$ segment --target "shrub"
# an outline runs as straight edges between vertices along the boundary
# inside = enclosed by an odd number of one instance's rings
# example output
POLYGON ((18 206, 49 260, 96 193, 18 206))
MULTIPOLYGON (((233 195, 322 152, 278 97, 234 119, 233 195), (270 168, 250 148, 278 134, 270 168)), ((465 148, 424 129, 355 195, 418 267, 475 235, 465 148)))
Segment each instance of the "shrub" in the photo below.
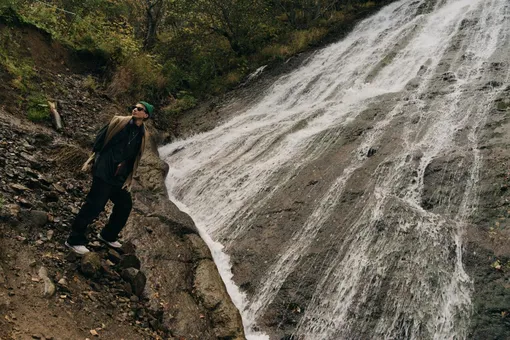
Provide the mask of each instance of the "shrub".
POLYGON ((291 54, 289 46, 284 45, 280 44, 272 44, 262 49, 261 54, 266 60, 283 60, 290 56, 291 54))
POLYGON ((140 50, 142 44, 136 40, 133 31, 133 27, 125 22, 126 19, 121 16, 109 17, 99 8, 95 10, 87 10, 87 6, 83 6, 80 11, 73 14, 58 11, 56 7, 48 6, 41 2, 34 2, 26 4, 20 11, 24 20, 51 34, 56 39, 66 43, 77 50, 85 49, 98 51, 109 56, 117 62, 122 62, 123 59, 140 50))
POLYGON ((126 25, 120 21, 110 21, 102 14, 97 14, 89 15, 82 18, 78 17, 70 28, 67 34, 67 38, 75 48, 85 48, 91 50, 97 49, 110 56, 117 62, 122 62, 123 60, 136 53, 141 50, 141 44, 135 40, 132 26, 126 25))
POLYGON ((58 166, 69 170, 70 169, 73 171, 78 171, 81 167, 84 162, 88 159, 89 155, 81 148, 73 145, 67 144, 61 144, 53 151, 54 155, 53 160, 58 166))
POLYGON ((35 73, 33 67, 29 64, 23 61, 19 62, 7 56, 0 55, 0 63, 7 71, 7 72, 13 76, 11 83, 12 86, 17 89, 24 92, 28 92, 31 87, 30 80, 35 73))
POLYGON ((376 3, 373 1, 369 1, 367 2, 363 4, 362 3, 362 7, 369 8, 376 6, 376 3))
POLYGON ((65 31, 66 27, 65 24, 66 20, 61 20, 59 13, 55 7, 46 6, 42 3, 38 2, 35 2, 27 6, 23 6, 20 10, 21 15, 24 20, 49 33, 58 38, 62 37, 61 32, 65 31))
POLYGON ((45 96, 41 94, 31 94, 27 99, 27 115, 28 119, 35 122, 44 120, 50 117, 50 113, 48 103, 47 105, 47 100, 45 96))
POLYGON ((9 30, 5 30, 1 36, 2 45, 0 45, 0 66, 4 68, 12 77, 11 84, 13 87, 23 92, 28 92, 32 86, 30 82, 31 78, 35 75, 33 64, 31 60, 14 55, 14 51, 19 45, 16 38, 11 36, 9 30))
POLYGON ((312 45, 318 44, 320 41, 329 31, 325 28, 311 28, 311 29, 295 31, 290 33, 289 42, 288 44, 273 44, 266 47, 260 53, 268 60, 282 60, 305 50, 312 45))
POLYGON ((197 99, 189 93, 185 91, 182 91, 178 93, 179 97, 178 99, 172 98, 170 104, 162 108, 158 113, 156 118, 158 127, 166 129, 170 129, 174 126, 175 122, 177 116, 187 110, 194 108, 197 104, 197 99))
POLYGON ((311 29, 296 31, 291 34, 291 43, 290 48, 293 54, 296 53, 301 52, 306 49, 311 45, 317 44, 328 32, 326 28, 311 28, 311 29))
POLYGON ((93 93, 97 91, 98 87, 98 85, 95 79, 95 78, 90 75, 89 74, 83 82, 83 87, 87 89, 88 91, 93 93))
POLYGON ((165 107, 161 110, 164 115, 172 115, 177 114, 195 107, 197 103, 197 99, 190 94, 184 91, 179 93, 179 98, 175 99, 171 104, 165 107))
POLYGON ((156 98, 164 91, 167 84, 167 80, 162 73, 162 66, 156 61, 154 57, 146 54, 138 54, 128 59, 116 70, 108 87, 108 91, 111 95, 119 97, 123 95, 129 97, 138 96, 148 99, 156 98))

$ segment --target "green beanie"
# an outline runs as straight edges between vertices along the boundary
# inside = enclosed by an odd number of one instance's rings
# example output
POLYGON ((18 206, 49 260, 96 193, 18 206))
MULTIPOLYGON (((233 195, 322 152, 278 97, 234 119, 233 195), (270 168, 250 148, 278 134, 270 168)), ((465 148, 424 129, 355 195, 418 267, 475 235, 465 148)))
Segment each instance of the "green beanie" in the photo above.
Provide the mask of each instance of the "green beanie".
POLYGON ((152 115, 154 110, 154 107, 150 104, 144 101, 139 101, 140 104, 144 105, 149 116, 150 119, 152 115))

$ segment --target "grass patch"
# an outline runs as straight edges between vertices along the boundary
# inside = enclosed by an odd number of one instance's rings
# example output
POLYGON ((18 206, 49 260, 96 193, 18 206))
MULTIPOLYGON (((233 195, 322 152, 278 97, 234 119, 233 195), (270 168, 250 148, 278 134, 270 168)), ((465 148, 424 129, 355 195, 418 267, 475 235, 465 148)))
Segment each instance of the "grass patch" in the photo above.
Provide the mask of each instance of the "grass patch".
POLYGON ((291 34, 291 43, 290 47, 292 52, 297 53, 303 51, 309 47, 309 46, 317 44, 329 31, 325 28, 311 28, 311 29, 296 31, 291 34))
POLYGON ((175 99, 172 99, 171 103, 159 110, 156 118, 158 122, 158 126, 164 129, 169 129, 173 127, 178 116, 184 112, 193 108, 196 107, 198 100, 188 92, 182 91, 178 93, 179 98, 175 99))
POLYGON ((162 109, 162 113, 165 115, 174 115, 193 108, 197 105, 197 99, 188 93, 183 91, 179 93, 179 98, 175 99, 171 104, 167 106, 162 109))
POLYGON ((75 171, 79 171, 84 163, 89 157, 88 153, 80 148, 70 144, 60 144, 55 151, 53 160, 57 163, 59 167, 64 168, 68 170, 75 171))
POLYGON ((32 66, 27 63, 21 62, 16 62, 15 60, 8 57, 1 57, 0 62, 2 65, 13 78, 11 81, 11 85, 15 88, 23 92, 27 92, 33 87, 30 81, 35 72, 32 66))
POLYGON ((46 97, 42 94, 33 94, 27 97, 27 116, 30 121, 36 122, 48 119, 50 117, 50 113, 49 108, 46 97))
POLYGON ((314 28, 303 30, 295 31, 291 33, 287 44, 272 44, 264 48, 261 53, 267 60, 283 60, 307 49, 311 46, 318 45, 321 40, 325 37, 328 32, 327 28, 318 27, 320 28, 314 28))
POLYGON ((87 89, 90 93, 96 93, 99 87, 95 79, 95 78, 90 75, 89 74, 83 82, 83 87, 87 89))
POLYGON ((8 30, 4 30, 0 37, 1 44, 0 45, 0 65, 12 78, 10 81, 11 86, 18 90, 25 93, 29 92, 33 86, 31 83, 31 79, 35 74, 33 63, 30 59, 17 56, 13 51, 19 48, 19 44, 8 30))
POLYGON ((129 59, 121 66, 117 69, 108 88, 108 92, 113 96, 118 97, 125 95, 129 97, 153 98, 157 96, 160 92, 164 91, 168 81, 163 75, 162 71, 162 67, 152 56, 144 54, 140 54, 134 56, 129 59))

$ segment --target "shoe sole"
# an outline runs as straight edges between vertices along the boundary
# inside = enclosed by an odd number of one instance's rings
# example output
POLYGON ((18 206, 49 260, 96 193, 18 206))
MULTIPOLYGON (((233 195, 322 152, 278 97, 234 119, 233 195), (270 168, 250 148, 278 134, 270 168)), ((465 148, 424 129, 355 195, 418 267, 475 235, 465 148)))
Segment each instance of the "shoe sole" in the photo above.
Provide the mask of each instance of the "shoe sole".
POLYGON ((67 247, 75 253, 75 254, 83 256, 85 254, 89 252, 81 253, 79 252, 74 249, 74 247, 68 244, 66 240, 65 245, 67 247))
POLYGON ((118 247, 111 245, 111 243, 102 238, 100 234, 97 234, 97 238, 104 243, 110 247, 114 249, 121 249, 122 247, 122 245, 118 247))

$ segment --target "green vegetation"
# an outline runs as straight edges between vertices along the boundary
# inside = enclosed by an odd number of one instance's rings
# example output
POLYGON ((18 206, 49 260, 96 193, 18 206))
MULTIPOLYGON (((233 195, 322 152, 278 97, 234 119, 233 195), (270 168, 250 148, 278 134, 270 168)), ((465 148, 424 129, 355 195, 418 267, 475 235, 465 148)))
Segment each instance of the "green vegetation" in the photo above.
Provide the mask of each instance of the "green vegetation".
POLYGON ((172 105, 169 106, 162 110, 164 114, 177 114, 192 108, 196 106, 197 102, 196 98, 195 98, 190 94, 184 91, 182 91, 178 93, 178 98, 173 101, 172 105))
MULTIPOLYGON (((286 59, 347 31, 357 19, 367 16, 380 6, 392 0, 367 1, 363 0, 125 0, 43 0, 39 1, 17 0, 0 0, 0 12, 13 11, 22 22, 29 23, 49 33, 55 39, 77 51, 87 51, 106 60, 108 66, 106 83, 109 93, 119 99, 144 98, 165 107, 161 112, 175 114, 193 107, 200 98, 221 93, 236 86, 250 73, 261 65, 286 59)), ((17 87, 22 88, 31 75, 31 67, 15 64, 0 51, 1 65, 13 74, 17 87)), ((88 81, 86 85, 90 91, 96 91, 96 84, 88 81)))
POLYGON ((27 102, 27 116, 29 120, 34 121, 39 121, 44 120, 50 117, 49 106, 46 98, 43 94, 38 93, 27 96, 27 102))
POLYGON ((11 80, 10 82, 12 87, 19 90, 23 93, 25 93, 29 91, 31 87, 31 78, 35 74, 32 63, 30 59, 14 55, 10 51, 19 47, 16 37, 9 31, 4 31, 0 36, 0 65, 10 76, 11 80))
MULTIPOLYGON (((29 119, 33 121, 39 121, 49 117, 49 113, 45 96, 41 94, 35 81, 37 73, 32 59, 17 52, 22 49, 20 45, 20 38, 21 32, 7 29, 0 32, 0 73, 4 72, 4 78, 10 87, 16 90, 16 98, 13 103, 25 108, 29 119)), ((16 20, 20 19, 15 17, 16 20)))
POLYGON ((99 86, 94 78, 90 75, 88 75, 86 79, 85 79, 83 83, 83 87, 87 89, 88 91, 92 93, 96 92, 99 86))

